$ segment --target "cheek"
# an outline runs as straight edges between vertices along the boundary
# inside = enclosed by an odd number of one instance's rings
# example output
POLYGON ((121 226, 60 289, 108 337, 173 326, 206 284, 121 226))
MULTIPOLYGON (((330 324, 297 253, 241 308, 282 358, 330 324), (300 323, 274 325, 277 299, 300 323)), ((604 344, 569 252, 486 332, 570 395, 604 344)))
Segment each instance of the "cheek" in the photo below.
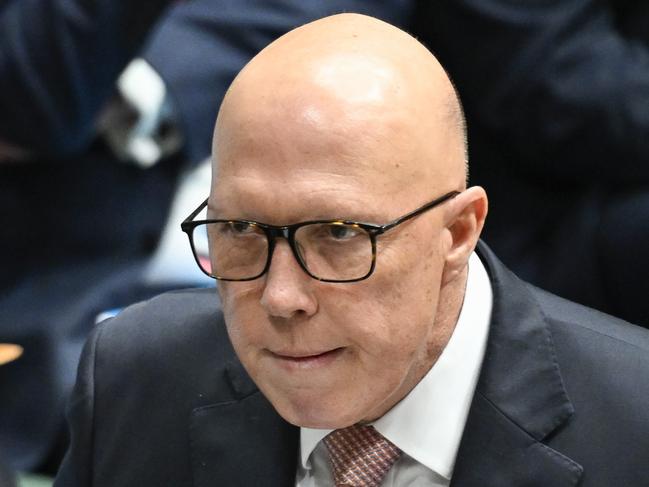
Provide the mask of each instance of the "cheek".
MULTIPOLYGON (((433 284, 419 282, 414 284, 412 280, 398 280, 391 277, 377 275, 372 281, 368 281, 362 291, 355 294, 353 299, 337 299, 331 306, 335 311, 331 318, 335 321, 337 316, 339 325, 345 324, 348 338, 353 341, 355 346, 373 358, 406 356, 421 346, 434 322, 436 306, 436 292, 433 284)), ((323 305, 323 309, 329 308, 323 305)))
POLYGON ((362 331, 363 343, 358 343, 359 347, 363 347, 370 353, 392 354, 408 360, 407 356, 420 350, 426 350, 434 328, 443 264, 442 259, 432 246, 413 245, 401 252, 390 248, 380 255, 375 274, 367 281, 362 293, 358 294, 353 306, 344 311, 359 317, 364 324, 362 331))
POLYGON ((250 304, 255 301, 259 302, 261 294, 261 289, 259 281, 235 282, 219 281, 217 285, 217 289, 221 302, 224 313, 231 315, 239 314, 250 308, 250 304))
POLYGON ((220 297, 226 325, 230 339, 238 355, 258 340, 258 325, 262 323, 260 301, 261 291, 258 283, 252 282, 219 282, 217 287, 220 297))
POLYGON ((377 260, 375 280, 382 301, 395 303, 406 311, 411 310, 416 311, 422 300, 429 302, 436 301, 440 286, 444 263, 435 239, 419 239, 406 235, 406 243, 402 238, 398 245, 386 247, 377 260))

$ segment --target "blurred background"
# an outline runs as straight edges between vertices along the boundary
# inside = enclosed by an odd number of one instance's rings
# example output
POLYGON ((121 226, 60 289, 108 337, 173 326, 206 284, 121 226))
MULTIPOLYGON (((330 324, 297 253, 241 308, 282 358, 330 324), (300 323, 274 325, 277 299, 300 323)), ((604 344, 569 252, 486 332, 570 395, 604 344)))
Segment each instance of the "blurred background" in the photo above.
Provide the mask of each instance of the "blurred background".
POLYGON ((0 485, 49 485, 68 444, 64 413, 82 345, 92 326, 130 304, 173 288, 215 285, 198 272, 179 222, 208 195, 211 133, 221 98, 237 71, 272 39, 301 24, 340 11, 371 14, 411 32, 437 55, 454 81, 465 106, 469 131, 471 182, 486 187, 491 207, 484 238, 503 261, 523 278, 560 295, 649 327, 649 305, 645 295, 649 261, 645 253, 649 239, 649 8, 631 1, 557 0, 518 3, 505 0, 361 1, 202 0, 131 2, 124 0, 0 0, 0 321, 0 344, 20 346, 21 354, 0 367, 0 485))

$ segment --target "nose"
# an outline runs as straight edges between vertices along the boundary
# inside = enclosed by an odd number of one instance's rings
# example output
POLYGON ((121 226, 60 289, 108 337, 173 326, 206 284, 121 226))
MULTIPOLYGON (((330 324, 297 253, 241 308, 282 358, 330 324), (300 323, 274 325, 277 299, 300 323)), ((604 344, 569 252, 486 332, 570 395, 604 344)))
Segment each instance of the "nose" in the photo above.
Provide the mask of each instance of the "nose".
POLYGON ((313 292, 313 286, 316 281, 306 274, 297 261, 286 239, 277 239, 270 266, 264 277, 265 281, 261 301, 261 305, 269 315, 284 318, 291 318, 297 315, 311 316, 317 311, 317 301, 313 292))

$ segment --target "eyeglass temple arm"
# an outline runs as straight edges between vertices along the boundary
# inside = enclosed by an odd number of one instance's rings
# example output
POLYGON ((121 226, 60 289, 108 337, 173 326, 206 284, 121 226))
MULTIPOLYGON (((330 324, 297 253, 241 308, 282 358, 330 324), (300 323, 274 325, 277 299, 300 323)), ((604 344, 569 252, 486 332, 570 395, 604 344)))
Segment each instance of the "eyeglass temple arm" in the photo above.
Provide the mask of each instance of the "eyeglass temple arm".
POLYGON ((408 220, 417 216, 422 213, 435 207, 450 199, 451 199, 460 194, 460 191, 452 191, 445 194, 425 205, 391 222, 381 226, 379 233, 383 233, 400 224, 408 220))
POLYGON ((198 206, 182 223, 181 226, 184 226, 189 223, 207 206, 209 197, 208 199, 207 197, 203 202, 203 203, 198 206))

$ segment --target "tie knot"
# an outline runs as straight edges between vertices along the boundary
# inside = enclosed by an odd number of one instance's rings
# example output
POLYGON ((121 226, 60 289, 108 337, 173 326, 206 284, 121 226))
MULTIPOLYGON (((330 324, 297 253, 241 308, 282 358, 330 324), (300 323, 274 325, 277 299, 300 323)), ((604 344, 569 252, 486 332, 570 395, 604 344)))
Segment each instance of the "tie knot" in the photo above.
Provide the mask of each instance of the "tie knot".
POLYGON ((375 487, 379 486, 386 474, 401 454, 401 450, 380 434, 371 426, 354 425, 347 428, 336 430, 323 439, 328 449, 333 469, 334 479, 336 486, 369 487, 375 487))

